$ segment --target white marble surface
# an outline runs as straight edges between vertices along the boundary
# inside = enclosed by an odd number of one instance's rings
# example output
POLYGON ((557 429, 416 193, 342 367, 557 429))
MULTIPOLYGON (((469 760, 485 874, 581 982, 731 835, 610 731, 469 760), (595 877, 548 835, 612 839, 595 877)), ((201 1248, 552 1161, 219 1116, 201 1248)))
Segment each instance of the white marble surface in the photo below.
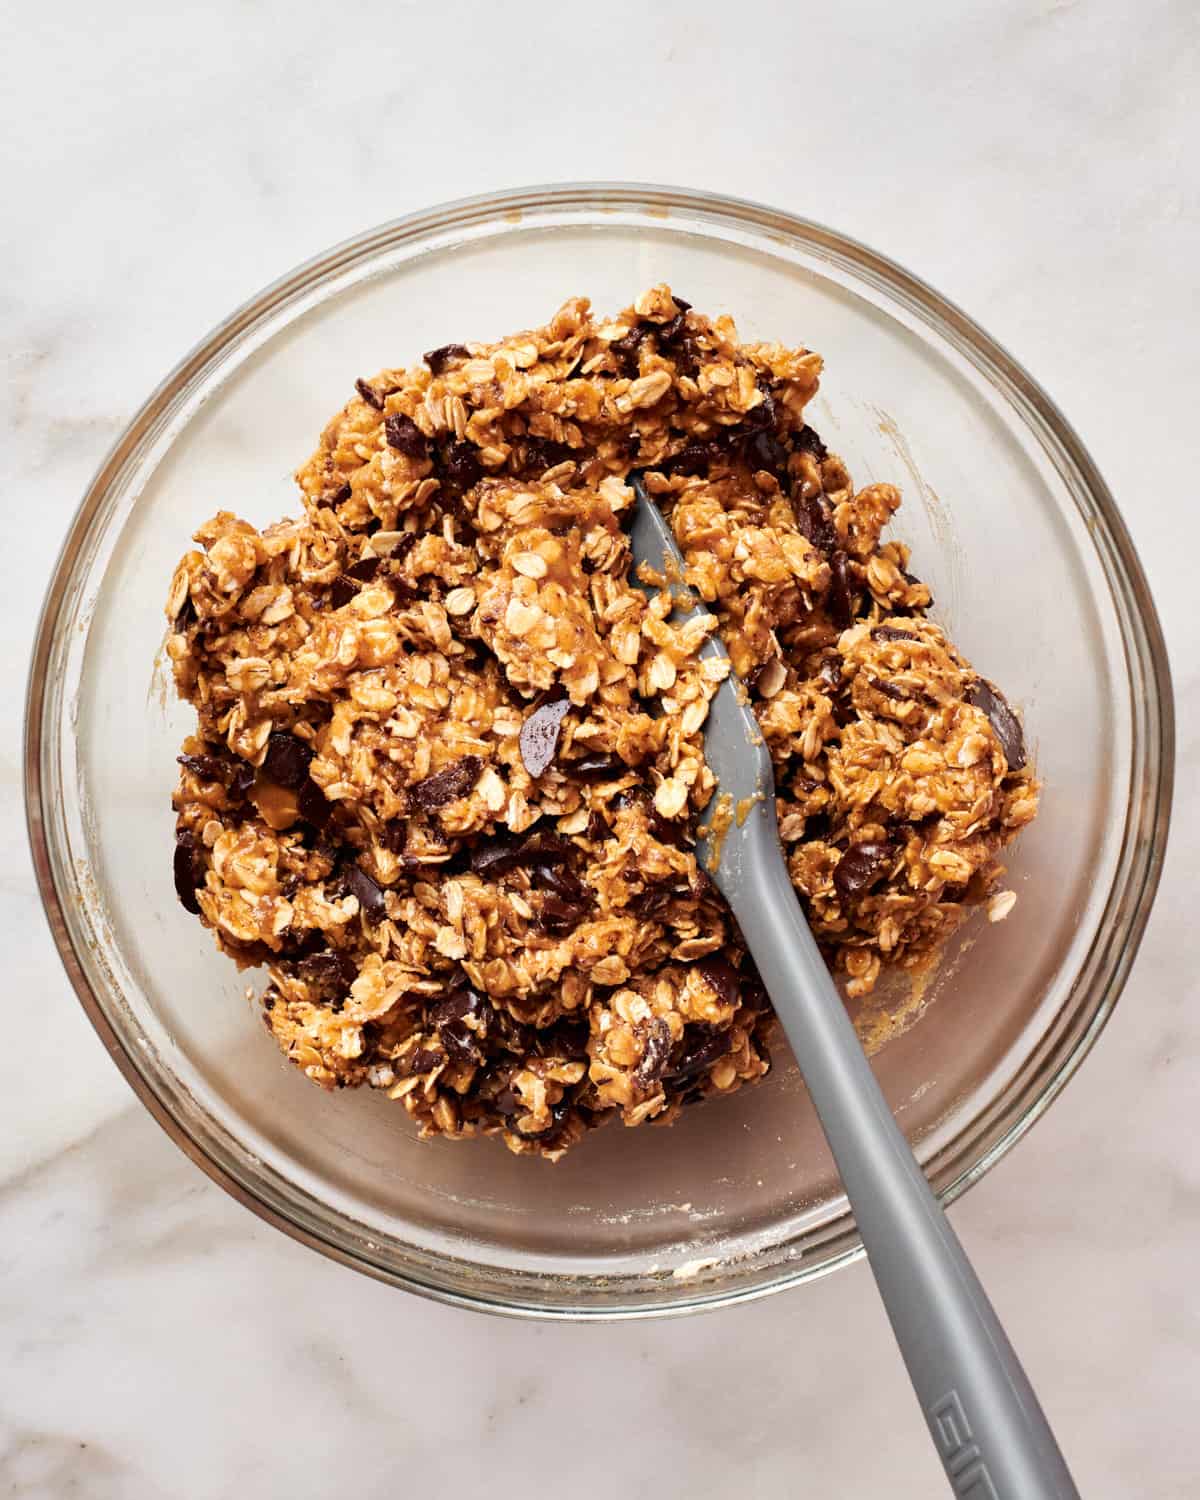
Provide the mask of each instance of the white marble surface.
POLYGON ((1163 891, 1126 995, 1097 1051, 1047 1119, 954 1213, 1089 1496, 1181 1498, 1200 1487, 1200 1315, 1194 1276, 1200 1228, 1200 1011, 1195 984, 1197 621, 1189 535, 1196 511, 1197 282, 1198 21, 1191 0, 1022 0, 1018 3, 729 7, 709 0, 593 5, 233 4, 101 7, 65 0, 0 16, 0 298, 3 304, 0 470, 10 533, 0 552, 0 819, 9 859, 0 879, 8 1045, 0 1112, 0 1494, 92 1500, 484 1492, 498 1500, 548 1489, 646 1496, 931 1496, 942 1483, 864 1268, 746 1309, 670 1324, 580 1329, 506 1324, 420 1302, 329 1264, 262 1225, 200 1176, 134 1103, 73 1001, 38 912, 18 804, 23 669, 44 579, 85 480, 152 383, 223 313, 283 269, 376 220, 496 184, 593 177, 671 180, 774 202, 835 224, 912 266, 973 313, 1038 374, 1080 429, 1125 507, 1172 641, 1181 719, 1178 809, 1163 891))

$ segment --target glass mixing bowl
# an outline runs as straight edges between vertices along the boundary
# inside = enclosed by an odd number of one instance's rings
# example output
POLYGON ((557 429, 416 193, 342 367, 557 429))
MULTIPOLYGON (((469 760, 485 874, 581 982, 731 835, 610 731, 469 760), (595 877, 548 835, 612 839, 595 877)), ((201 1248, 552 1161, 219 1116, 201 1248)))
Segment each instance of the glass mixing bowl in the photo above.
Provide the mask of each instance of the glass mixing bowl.
POLYGON ((370 1090, 326 1096, 283 1060, 245 996, 246 982, 177 903, 171 881, 173 759, 193 712, 175 702, 161 661, 166 585, 195 525, 224 506, 261 524, 299 508, 291 474, 360 376, 461 337, 487 338, 542 321, 566 296, 583 291, 612 311, 661 279, 706 311, 735 314, 742 335, 808 344, 829 361, 812 421, 858 482, 896 480, 907 497, 893 531, 911 544, 940 618, 971 660, 1021 706, 1045 789, 1043 813, 1009 860, 1018 905, 1004 924, 970 924, 923 995, 889 993, 908 1018, 874 1055, 879 1079, 942 1199, 954 1199, 1017 1141, 1076 1069, 1113 1008, 1145 924, 1163 854, 1171 787, 1172 707, 1165 652, 1143 574, 1111 496, 1079 440, 1037 384, 963 314, 887 259, 818 225, 750 204, 660 187, 584 185, 502 193, 436 208, 369 232, 293 272, 233 315, 181 364, 140 410, 85 495, 51 584, 32 666, 27 733, 27 814, 43 898, 63 960, 91 1020, 144 1104, 196 1163, 251 1209, 311 1246, 384 1280, 461 1304, 553 1316, 636 1316, 732 1302, 813 1278, 862 1252, 813 1110, 783 1044, 766 1084, 690 1111, 673 1129, 602 1130, 556 1167, 512 1156, 497 1142, 419 1143, 402 1108, 370 1090))

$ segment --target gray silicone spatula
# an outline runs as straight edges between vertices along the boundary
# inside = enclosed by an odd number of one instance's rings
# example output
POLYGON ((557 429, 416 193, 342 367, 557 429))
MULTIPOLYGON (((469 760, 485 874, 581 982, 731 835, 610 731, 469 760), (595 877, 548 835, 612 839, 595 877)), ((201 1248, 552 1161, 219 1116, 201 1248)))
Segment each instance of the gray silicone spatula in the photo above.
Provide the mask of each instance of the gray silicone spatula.
MULTIPOLYGON (((839 1169, 877 1284, 932 1436, 955 1494, 968 1500, 1064 1500, 1078 1493, 1035 1394, 976 1275, 884 1100, 791 885, 777 831, 771 759, 744 693, 731 675, 713 699, 705 733, 706 757, 723 793, 737 805, 754 798, 749 815, 729 826, 709 874, 730 904, 806 1082, 839 1169)), ((636 480, 638 503, 631 530, 635 562, 681 579, 682 558, 664 518, 636 480)), ((702 611, 676 587, 677 619, 702 611)), ((702 652, 724 657, 720 641, 710 637, 702 652)), ((702 838, 696 853, 707 868, 712 851, 702 838)))

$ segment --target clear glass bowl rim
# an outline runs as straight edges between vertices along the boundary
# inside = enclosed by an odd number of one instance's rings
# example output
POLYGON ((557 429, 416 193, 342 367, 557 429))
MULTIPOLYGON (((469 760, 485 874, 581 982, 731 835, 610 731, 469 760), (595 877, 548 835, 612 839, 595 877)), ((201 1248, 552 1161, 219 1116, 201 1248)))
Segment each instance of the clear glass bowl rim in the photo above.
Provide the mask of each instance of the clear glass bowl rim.
POLYGON ((1042 387, 972 319, 913 274, 867 246, 812 220, 745 200, 681 188, 647 184, 595 182, 516 188, 459 199, 389 221, 333 247, 289 272, 234 312, 187 355, 148 398, 102 462, 74 517, 47 589, 31 659, 26 702, 24 771, 27 826, 40 894, 60 959, 90 1021, 134 1092, 170 1137, 206 1174, 251 1211, 304 1244, 374 1277, 443 1302, 516 1316, 610 1319, 679 1314, 757 1298, 827 1273, 861 1256, 863 1246, 851 1226, 817 1262, 779 1263, 767 1279, 689 1294, 675 1286, 661 1299, 574 1306, 540 1300, 535 1288, 505 1297, 487 1293, 468 1276, 455 1285, 428 1276, 417 1262, 405 1272, 371 1259, 330 1213, 301 1222, 255 1189, 253 1164, 236 1173, 212 1155, 158 1095, 141 1066, 135 1041, 119 1029, 90 984, 64 915, 71 887, 50 832, 54 778, 47 762, 55 747, 47 676, 71 583, 106 498, 215 363, 262 321, 392 246, 540 212, 642 212, 660 217, 677 211, 803 244, 879 286, 956 347, 1008 400, 1065 475, 1093 539, 1120 626, 1133 723, 1129 800, 1121 854, 1100 925, 1047 1047, 1017 1095, 976 1123, 968 1162, 929 1163, 929 1177, 943 1203, 950 1203, 985 1174, 1044 1113, 1085 1058, 1111 1014, 1136 955, 1155 896, 1165 854, 1174 776, 1174 706, 1166 647, 1147 581, 1113 497, 1081 439, 1042 387))

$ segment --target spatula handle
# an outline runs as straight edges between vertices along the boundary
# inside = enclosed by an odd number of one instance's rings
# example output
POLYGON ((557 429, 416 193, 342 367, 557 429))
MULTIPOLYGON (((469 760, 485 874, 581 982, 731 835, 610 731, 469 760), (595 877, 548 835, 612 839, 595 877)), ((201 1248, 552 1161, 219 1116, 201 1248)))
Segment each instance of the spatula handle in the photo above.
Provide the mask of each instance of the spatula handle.
POLYGON ((884 1303, 936 1447, 955 1494, 966 1500, 1072 1500, 1078 1493, 1040 1405, 984 1291, 884 1099, 797 901, 772 828, 764 832, 760 858, 743 860, 731 904, 802 1071, 842 1177, 884 1303))

